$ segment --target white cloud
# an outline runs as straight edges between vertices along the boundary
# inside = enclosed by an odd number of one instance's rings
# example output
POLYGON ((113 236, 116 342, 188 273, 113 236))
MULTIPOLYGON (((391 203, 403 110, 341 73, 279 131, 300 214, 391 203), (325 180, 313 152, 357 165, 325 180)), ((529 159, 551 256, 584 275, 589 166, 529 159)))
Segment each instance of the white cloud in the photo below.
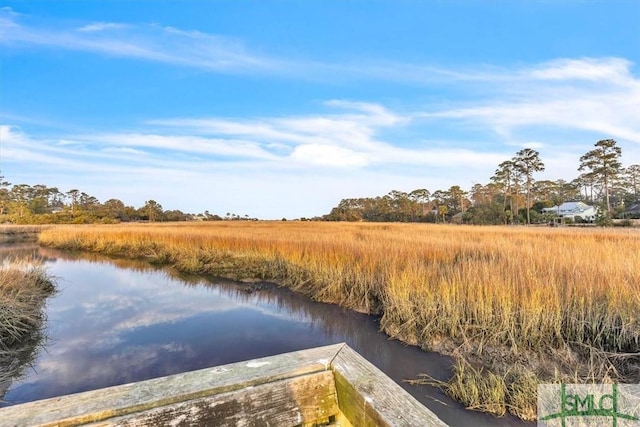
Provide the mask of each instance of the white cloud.
POLYGON ((513 80, 507 80, 508 73, 498 73, 490 85, 492 96, 466 103, 455 108, 417 114, 423 119, 463 121, 492 130, 507 139, 517 138, 523 139, 532 128, 545 128, 550 135, 555 129, 569 129, 588 132, 605 137, 640 143, 640 79, 632 74, 630 62, 621 58, 587 59, 561 59, 533 66, 528 70, 518 70, 512 73, 513 80))
MULTIPOLYGON (((640 85, 625 61, 610 60, 578 62, 560 60, 531 67, 529 71, 513 70, 514 80, 496 78, 489 83, 494 94, 444 109, 434 106, 408 111, 394 111, 380 104, 335 99, 324 102, 322 113, 269 117, 222 118, 218 117, 181 117, 144 122, 137 132, 97 132, 80 135, 64 134, 52 139, 32 137, 11 126, 0 126, 0 135, 3 145, 3 172, 8 175, 18 172, 23 164, 40 164, 40 173, 56 176, 63 170, 75 176, 81 173, 92 187, 85 190, 101 198, 122 197, 129 204, 141 205, 148 198, 160 200, 164 207, 192 211, 233 212, 269 218, 318 215, 327 212, 340 198, 381 194, 392 189, 408 190, 424 186, 432 190, 457 184, 468 187, 477 182, 487 182, 498 164, 524 146, 539 149, 548 169, 539 178, 571 180, 577 173, 578 158, 598 139, 614 137, 624 146, 624 164, 638 163, 640 159, 640 121, 637 116, 640 85), (448 138, 437 128, 441 125, 475 130, 473 139, 448 138), (410 137, 429 134, 429 139, 410 137), (409 129, 409 136, 398 136, 409 129)), ((77 183, 54 182, 59 187, 77 187, 77 183)))
POLYGON ((564 58, 544 63, 540 66, 522 75, 524 79, 530 78, 544 80, 588 80, 606 82, 610 84, 622 81, 627 82, 629 79, 629 69, 631 65, 630 61, 619 58, 592 58, 574 59, 564 58))
POLYGON ((101 31, 126 28, 126 25, 121 23, 101 22, 96 22, 89 24, 85 25, 77 29, 77 31, 84 32, 97 32, 101 31))
POLYGON ((330 145, 312 144, 304 144, 295 148, 290 157, 301 162, 319 165, 345 167, 354 167, 365 166, 370 162, 365 154, 356 152, 345 148, 330 145))
POLYGON ((80 138, 94 144, 107 145, 114 145, 119 148, 128 147, 149 148, 175 151, 192 154, 237 157, 260 159, 271 159, 276 158, 261 147, 259 143, 237 139, 232 140, 216 138, 206 138, 194 136, 168 136, 145 133, 124 133, 122 134, 109 134, 85 135, 80 138))
MULTIPOLYGON (((247 47, 241 40, 222 35, 158 25, 111 22, 91 22, 78 27, 73 27, 60 20, 47 27, 31 24, 28 16, 18 14, 9 8, 0 8, 0 42, 10 46, 28 44, 58 49, 83 51, 191 67, 217 72, 266 75, 319 81, 359 81, 363 79, 380 80, 416 85, 446 85, 450 88, 459 88, 463 91, 470 84, 475 90, 490 93, 497 87, 500 91, 513 90, 533 90, 532 83, 540 82, 547 85, 566 82, 595 83, 623 88, 638 85, 638 79, 630 74, 632 63, 624 58, 560 58, 533 65, 498 66, 483 64, 472 64, 455 68, 426 64, 362 58, 355 62, 346 61, 335 63, 304 58, 284 58, 258 52, 256 48, 247 47)), ((352 110, 358 103, 344 103, 352 110)), ((338 106, 345 101, 339 101, 333 106, 338 106)))
MULTIPOLYGON (((55 23, 58 28, 29 25, 26 17, 4 10, 0 14, 0 43, 17 48, 26 44, 140 59, 218 72, 245 73, 301 79, 356 81, 364 79, 419 86, 447 87, 443 99, 420 106, 420 97, 411 98, 412 107, 389 108, 381 103, 339 99, 327 100, 318 110, 272 117, 179 117, 143 122, 135 131, 99 130, 80 135, 65 132, 49 137, 28 136, 15 127, 0 125, 3 174, 20 174, 27 164, 37 164, 40 175, 81 174, 96 191, 109 197, 128 197, 134 204, 146 197, 169 201, 163 206, 195 211, 230 211, 268 217, 323 214, 342 197, 383 194, 386 190, 425 187, 434 190, 456 184, 469 187, 472 182, 486 182, 500 162, 524 146, 540 150, 547 167, 544 177, 571 179, 576 173, 578 159, 597 139, 615 138, 624 146, 623 163, 640 163, 640 79, 632 72, 634 64, 625 58, 560 58, 536 64, 505 66, 471 64, 453 68, 365 59, 357 63, 331 63, 258 54, 238 40, 218 35, 161 26, 95 22, 78 27, 55 23), (198 200, 186 199, 197 193, 198 200), (454 134, 462 128, 464 136, 454 134)), ((376 99, 374 88, 368 99, 376 99)), ((27 124, 24 117, 14 121, 27 124)))
POLYGON ((217 71, 251 72, 258 71, 267 72, 280 68, 285 69, 287 64, 281 63, 275 59, 248 52, 239 41, 226 37, 202 33, 195 31, 182 31, 174 28, 155 25, 131 25, 119 23, 92 23, 76 28, 47 28, 20 24, 17 16, 2 11, 0 15, 0 43, 8 45, 30 44, 52 48, 90 52, 119 57, 126 57, 217 71))
POLYGON ((149 122, 154 125, 163 125, 169 128, 167 132, 198 133, 231 139, 240 138, 251 140, 263 147, 272 146, 278 147, 275 153, 278 167, 291 168, 298 164, 309 165, 360 168, 370 166, 400 165, 404 164, 440 166, 444 165, 463 166, 492 163, 501 157, 500 153, 481 153, 468 150, 430 148, 427 141, 417 148, 403 148, 401 141, 392 142, 383 140, 378 134, 384 130, 391 130, 413 124, 411 115, 402 115, 392 112, 378 104, 332 100, 325 104, 331 107, 337 107, 345 111, 339 114, 333 113, 317 116, 300 116, 235 120, 214 118, 206 119, 173 119, 149 122))
POLYGON ((141 155, 143 156, 149 154, 145 152, 145 151, 127 147, 107 147, 102 150, 103 152, 112 153, 122 154, 141 155))
POLYGON ((419 147, 414 150, 398 147, 376 136, 381 129, 394 129, 392 123, 409 124, 404 118, 379 106, 359 104, 357 110, 323 116, 301 116, 232 120, 208 119, 167 121, 163 136, 141 133, 70 135, 55 139, 83 143, 59 145, 23 134, 17 128, 3 127, 8 150, 5 162, 13 179, 25 163, 38 165, 39 174, 52 177, 45 182, 65 190, 78 187, 76 176, 83 175, 83 190, 103 200, 115 197, 139 207, 150 198, 160 201, 166 209, 180 209, 191 212, 232 212, 265 218, 312 216, 324 214, 343 197, 383 194, 393 189, 444 186, 460 183, 459 177, 449 178, 442 167, 466 168, 465 180, 481 180, 487 168, 493 169, 502 156, 498 153, 477 153, 470 150, 419 147), (218 141, 223 141, 223 147, 240 157, 227 159, 209 157, 208 153, 221 154, 218 141), (381 115, 400 118, 384 120, 380 126, 375 118, 381 115), (183 136, 203 129, 209 134, 201 136, 183 136), (25 155, 15 157, 17 148, 25 155), (140 155, 130 150, 144 151, 146 155, 140 155))

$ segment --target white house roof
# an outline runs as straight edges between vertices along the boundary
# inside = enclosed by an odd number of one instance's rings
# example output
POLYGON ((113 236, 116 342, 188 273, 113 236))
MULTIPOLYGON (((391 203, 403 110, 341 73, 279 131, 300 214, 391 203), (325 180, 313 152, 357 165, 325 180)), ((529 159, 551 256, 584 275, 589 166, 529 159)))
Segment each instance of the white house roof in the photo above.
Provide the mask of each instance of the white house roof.
POLYGON ((555 206, 551 208, 544 208, 543 211, 548 212, 576 213, 585 212, 593 207, 581 202, 577 202, 573 201, 571 202, 566 202, 558 206, 555 206))
POLYGON ((640 212, 640 204, 636 204, 632 206, 627 210, 627 213, 636 213, 640 212))

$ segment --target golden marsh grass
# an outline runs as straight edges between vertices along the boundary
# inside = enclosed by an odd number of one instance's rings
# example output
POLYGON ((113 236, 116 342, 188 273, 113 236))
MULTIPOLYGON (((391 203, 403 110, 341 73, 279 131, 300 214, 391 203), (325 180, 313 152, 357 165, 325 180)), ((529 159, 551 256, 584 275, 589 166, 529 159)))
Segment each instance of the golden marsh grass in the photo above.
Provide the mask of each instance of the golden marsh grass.
MULTIPOLYGON (((497 348, 501 354, 516 355, 531 352, 540 355, 542 363, 523 362, 537 377, 549 379, 554 372, 544 372, 544 357, 556 357, 567 348, 583 348, 613 354, 638 352, 640 345, 640 234, 638 230, 501 227, 471 227, 446 225, 282 222, 218 222, 191 224, 142 224, 86 226, 61 226, 43 230, 39 240, 44 245, 145 259, 155 263, 170 264, 182 271, 241 279, 258 279, 275 281, 316 299, 371 313, 382 314, 381 327, 390 335, 427 349, 437 349, 455 353, 455 346, 466 346, 462 353, 475 354, 480 361, 497 348)), ((624 380, 629 373, 619 372, 618 378, 624 380)), ((531 413, 531 408, 520 409, 520 413, 531 413)))
POLYGON ((10 261, 0 263, 0 354, 11 349, 15 345, 20 344, 21 340, 28 336, 41 325, 43 318, 42 308, 46 299, 54 293, 55 287, 43 269, 28 262, 14 262, 10 261))

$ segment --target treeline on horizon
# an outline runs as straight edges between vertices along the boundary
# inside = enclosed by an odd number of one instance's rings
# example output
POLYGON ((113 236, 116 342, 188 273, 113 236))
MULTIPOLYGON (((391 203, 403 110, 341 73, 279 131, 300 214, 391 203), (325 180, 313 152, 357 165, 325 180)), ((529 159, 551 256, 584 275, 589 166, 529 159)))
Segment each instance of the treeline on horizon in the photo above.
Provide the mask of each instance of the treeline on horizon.
POLYGON ((0 223, 25 224, 66 224, 112 223, 146 221, 150 222, 171 221, 192 221, 197 220, 204 221, 229 220, 255 220, 257 219, 230 213, 223 217, 207 212, 196 214, 185 213, 180 210, 164 210, 161 204, 154 200, 147 200, 143 206, 137 208, 127 205, 119 199, 109 199, 102 204, 97 198, 77 189, 62 192, 56 187, 50 187, 41 184, 35 185, 22 184, 14 185, 7 181, 0 174, 0 223))
MULTIPOLYGON (((545 167, 537 151, 529 148, 518 151, 514 157, 501 163, 487 185, 475 184, 469 192, 456 185, 446 190, 430 191, 426 189, 417 189, 410 192, 394 191, 379 197, 344 199, 326 215, 312 220, 337 221, 405 222, 453 222, 473 224, 526 224, 548 222, 552 215, 543 213, 543 209, 562 204, 567 201, 579 201, 600 206, 600 215, 603 223, 615 217, 633 218, 627 212, 628 208, 639 201, 640 165, 632 165, 624 169, 619 159, 623 152, 614 139, 597 141, 594 149, 580 157, 579 176, 570 182, 559 179, 554 181, 534 179, 534 173, 543 171, 545 167)), ((228 213, 223 217, 207 212, 196 214, 185 213, 179 210, 164 210, 161 204, 151 199, 139 208, 127 205, 119 199, 110 199, 102 203, 97 198, 77 189, 62 192, 57 188, 44 185, 12 184, 0 176, 0 223, 27 224, 62 223, 111 223, 141 221, 242 220, 257 220, 248 216, 228 213)))
POLYGON ((474 185, 469 192, 464 190, 457 184, 446 190, 430 191, 426 189, 418 189, 408 192, 394 190, 383 196, 363 198, 345 198, 322 219, 330 221, 412 222, 446 223, 451 222, 484 225, 545 223, 553 220, 554 213, 543 213, 543 209, 558 206, 565 202, 574 201, 597 206, 599 214, 597 221, 605 226, 612 218, 640 218, 638 213, 628 213, 628 209, 639 202, 640 165, 632 165, 624 169, 620 161, 622 151, 615 140, 599 140, 593 149, 580 157, 579 176, 569 182, 561 179, 535 181, 534 173, 544 171, 545 167, 537 151, 529 148, 518 151, 514 157, 499 164, 489 183, 474 185))

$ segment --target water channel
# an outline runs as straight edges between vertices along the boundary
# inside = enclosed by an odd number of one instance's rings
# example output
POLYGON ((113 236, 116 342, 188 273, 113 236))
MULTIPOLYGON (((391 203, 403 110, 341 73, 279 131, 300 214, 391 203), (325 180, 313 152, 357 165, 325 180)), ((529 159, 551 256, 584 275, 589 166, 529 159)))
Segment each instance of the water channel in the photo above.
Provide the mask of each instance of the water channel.
POLYGON ((454 426, 533 425, 509 416, 497 418, 487 414, 467 410, 434 387, 409 385, 402 380, 416 378, 423 372, 443 381, 449 375, 450 359, 438 354, 425 352, 389 338, 380 332, 377 318, 326 304, 315 302, 274 285, 255 286, 223 280, 184 276, 140 262, 110 259, 90 254, 75 254, 24 244, 0 244, 0 257, 41 259, 50 274, 57 278, 59 292, 49 300, 46 308, 47 318, 44 334, 47 338, 17 378, 0 385, 0 406, 15 404, 126 383, 318 346, 345 342, 383 371, 448 424, 454 426))

